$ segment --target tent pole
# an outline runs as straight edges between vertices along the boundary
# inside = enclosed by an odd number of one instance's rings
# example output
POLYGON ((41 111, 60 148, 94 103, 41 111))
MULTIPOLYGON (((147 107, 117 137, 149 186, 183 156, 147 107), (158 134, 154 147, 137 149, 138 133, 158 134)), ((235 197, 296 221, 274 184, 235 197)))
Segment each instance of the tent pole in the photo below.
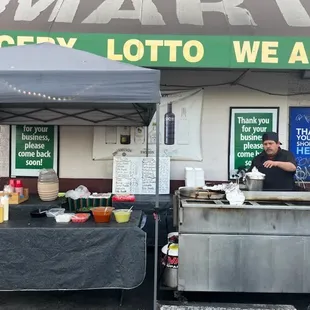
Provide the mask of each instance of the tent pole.
POLYGON ((154 291, 153 306, 153 310, 157 310, 157 288, 158 282, 157 284, 158 263, 158 225, 159 217, 158 219, 159 199, 159 141, 159 131, 160 125, 159 127, 160 119, 160 111, 159 109, 160 105, 158 102, 156 105, 156 191, 155 210, 154 214, 155 220, 155 241, 154 262, 154 291))
POLYGON ((149 126, 147 126, 146 129, 146 157, 150 156, 149 155, 149 126))

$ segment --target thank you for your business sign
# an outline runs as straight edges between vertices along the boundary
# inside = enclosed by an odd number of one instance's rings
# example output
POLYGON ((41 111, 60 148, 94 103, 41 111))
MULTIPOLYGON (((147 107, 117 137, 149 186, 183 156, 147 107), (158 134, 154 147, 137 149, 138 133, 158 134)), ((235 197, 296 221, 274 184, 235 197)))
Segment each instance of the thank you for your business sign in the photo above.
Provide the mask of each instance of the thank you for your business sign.
POLYGON ((265 132, 272 131, 278 131, 278 108, 241 108, 231 108, 230 113, 230 125, 229 148, 229 178, 232 178, 240 168, 244 168, 248 169, 251 165, 253 158, 262 152, 263 148, 262 141, 262 136, 265 132))
POLYGON ((57 126, 37 125, 39 126, 29 125, 17 125, 12 127, 11 152, 11 175, 16 176, 38 176, 40 169, 54 169, 57 173, 58 157, 58 130, 57 126))

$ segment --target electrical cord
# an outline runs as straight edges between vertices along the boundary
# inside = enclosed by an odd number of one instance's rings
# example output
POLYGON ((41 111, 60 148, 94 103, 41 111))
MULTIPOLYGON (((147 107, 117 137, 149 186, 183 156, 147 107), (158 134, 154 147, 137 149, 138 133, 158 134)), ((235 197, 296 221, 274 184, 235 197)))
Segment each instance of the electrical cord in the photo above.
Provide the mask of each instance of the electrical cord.
POLYGON ((191 89, 198 88, 204 88, 213 87, 224 86, 231 85, 232 82, 225 82, 223 83, 214 84, 206 85, 182 85, 166 84, 162 84, 159 86, 164 87, 174 87, 187 88, 191 89))
POLYGON ((52 21, 52 22, 49 28, 48 35, 49 36, 50 36, 52 29, 61 10, 64 4, 65 0, 62 0, 61 4, 60 4, 58 9, 53 20, 52 21))
POLYGON ((304 95, 308 95, 310 94, 310 90, 309 92, 291 93, 283 94, 278 93, 274 93, 262 90, 249 86, 242 84, 235 84, 237 85, 251 90, 260 92, 268 95, 275 96, 289 97, 294 96, 304 95))
POLYGON ((257 88, 249 86, 244 84, 232 82, 225 82, 227 83, 223 83, 204 85, 181 85, 165 84, 161 84, 161 87, 166 87, 183 88, 187 89, 202 88, 216 87, 223 86, 239 86, 248 89, 265 94, 272 96, 289 97, 304 95, 309 95, 310 91, 308 92, 287 93, 286 94, 280 93, 275 93, 267 91, 257 88))

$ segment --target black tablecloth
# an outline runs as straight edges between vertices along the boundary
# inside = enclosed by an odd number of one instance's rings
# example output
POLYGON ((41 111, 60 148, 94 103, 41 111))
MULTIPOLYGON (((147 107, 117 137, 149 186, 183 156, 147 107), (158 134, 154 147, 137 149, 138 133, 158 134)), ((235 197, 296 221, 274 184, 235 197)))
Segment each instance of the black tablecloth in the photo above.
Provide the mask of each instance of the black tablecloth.
POLYGON ((39 207, 43 209, 57 208, 62 207, 62 205, 68 204, 67 203, 67 198, 63 197, 64 198, 57 198, 56 200, 52 201, 42 201, 39 197, 38 195, 30 195, 28 200, 19 205, 15 205, 15 207, 19 207, 20 206, 24 208, 26 207, 27 208, 39 207))
POLYGON ((75 223, 56 223, 55 219, 51 218, 32 219, 28 213, 39 205, 23 204, 16 206, 10 206, 10 220, 0 225, 0 290, 50 290, 111 288, 120 289, 131 289, 140 285, 144 280, 146 269, 146 234, 139 228, 142 212, 135 210, 132 214, 130 222, 125 224, 118 224, 114 220, 107 224, 97 224, 90 218, 88 222, 79 224, 75 223))
MULTIPOLYGON (((135 195, 136 201, 132 203, 130 202, 113 202, 113 206, 117 209, 125 208, 125 209, 129 208, 133 205, 135 210, 142 210, 147 216, 147 220, 143 228, 143 229, 147 234, 147 244, 150 246, 154 246, 155 240, 154 221, 153 212, 154 212, 156 196, 154 195, 135 195)), ((164 246, 167 242, 167 234, 172 231, 174 231, 173 226, 173 216, 172 207, 173 209, 172 200, 172 195, 159 195, 159 208, 158 212, 160 221, 159 222, 159 245, 164 246)))

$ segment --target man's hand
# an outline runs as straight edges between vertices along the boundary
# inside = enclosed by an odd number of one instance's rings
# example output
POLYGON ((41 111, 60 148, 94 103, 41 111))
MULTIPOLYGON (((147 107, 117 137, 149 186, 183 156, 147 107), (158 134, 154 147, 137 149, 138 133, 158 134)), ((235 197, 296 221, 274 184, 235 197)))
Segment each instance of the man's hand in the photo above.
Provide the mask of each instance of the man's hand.
POLYGON ((279 166, 277 164, 278 162, 270 160, 266 161, 265 161, 263 165, 264 165, 265 168, 270 168, 279 166))

